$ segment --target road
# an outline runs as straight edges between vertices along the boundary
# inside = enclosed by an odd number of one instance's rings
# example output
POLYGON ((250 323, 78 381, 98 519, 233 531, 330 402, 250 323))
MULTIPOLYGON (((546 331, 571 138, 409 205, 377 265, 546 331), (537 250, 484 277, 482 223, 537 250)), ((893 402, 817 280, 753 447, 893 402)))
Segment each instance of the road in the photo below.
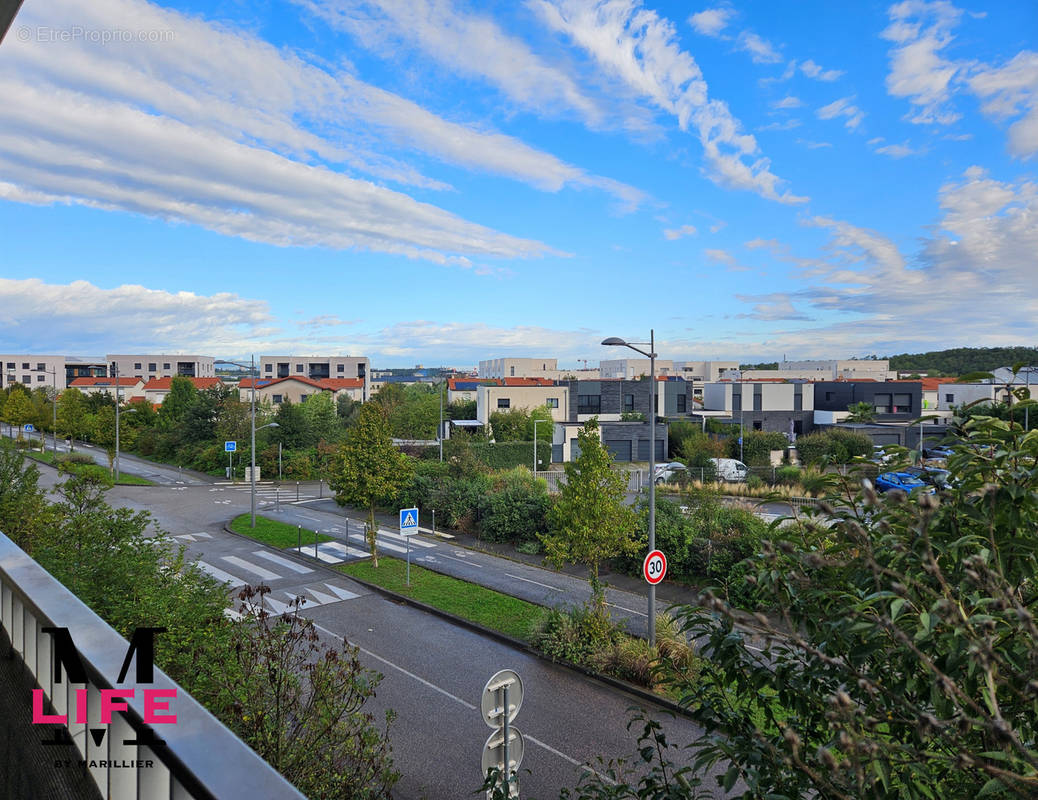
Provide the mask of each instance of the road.
MULTIPOLYGON (((410 607, 394 603, 337 573, 321 560, 305 562, 223 530, 224 522, 249 508, 249 492, 231 485, 192 485, 187 483, 148 487, 117 486, 109 494, 110 504, 150 511, 157 524, 177 539, 203 568, 232 584, 265 583, 271 587, 272 611, 299 595, 307 598, 303 613, 314 620, 324 635, 343 638, 360 648, 362 662, 386 676, 368 709, 377 714, 390 707, 398 714, 391 735, 396 765, 404 775, 394 794, 397 798, 458 798, 468 796, 480 785, 479 757, 489 732, 478 713, 479 695, 487 679, 502 667, 516 670, 523 678, 527 697, 516 723, 528 742, 521 773, 523 798, 556 798, 561 788, 576 785, 588 762, 632 754, 636 741, 626 729, 630 707, 644 702, 512 647, 410 607)), ((323 501, 303 496, 281 506, 281 518, 331 531, 344 528, 343 515, 312 507, 323 501)), ((688 719, 665 720, 669 740, 681 743, 691 742, 699 732, 688 719)), ((425 541, 416 558, 453 556, 450 543, 425 541)), ((455 558, 459 569, 489 569, 469 561, 471 552, 455 558)), ((56 471, 41 466, 43 486, 57 483, 56 471)), ((264 513, 273 515, 274 500, 262 497, 264 513)), ((520 566, 506 561, 502 567, 520 578, 520 566)), ((384 547, 398 543, 384 532, 380 537, 384 547)), ((531 584, 541 594, 553 591, 531 584)))

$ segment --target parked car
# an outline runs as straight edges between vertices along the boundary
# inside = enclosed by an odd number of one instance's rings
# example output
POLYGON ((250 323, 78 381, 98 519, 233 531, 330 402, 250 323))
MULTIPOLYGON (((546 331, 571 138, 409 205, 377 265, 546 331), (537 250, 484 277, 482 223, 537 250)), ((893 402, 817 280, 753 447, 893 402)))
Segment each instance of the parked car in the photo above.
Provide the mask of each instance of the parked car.
POLYGON ((906 467, 903 472, 914 476, 928 484, 942 490, 949 488, 952 481, 950 471, 941 467, 925 464, 920 467, 906 467))
POLYGON ((656 465, 655 474, 655 483, 658 485, 663 484, 687 469, 685 465, 680 462, 670 462, 665 464, 656 465))
POLYGON ((922 453, 924 459, 946 459, 954 455, 954 450, 949 446, 943 446, 932 447, 928 448, 924 447, 922 453))
POLYGON ((875 480, 875 487, 877 491, 882 493, 893 490, 899 490, 909 494, 916 493, 931 494, 935 491, 934 487, 917 476, 906 471, 881 473, 875 480))
POLYGON ((714 464, 717 477, 720 480, 731 482, 742 482, 746 480, 748 473, 748 467, 742 462, 736 459, 722 458, 714 458, 709 460, 714 464))

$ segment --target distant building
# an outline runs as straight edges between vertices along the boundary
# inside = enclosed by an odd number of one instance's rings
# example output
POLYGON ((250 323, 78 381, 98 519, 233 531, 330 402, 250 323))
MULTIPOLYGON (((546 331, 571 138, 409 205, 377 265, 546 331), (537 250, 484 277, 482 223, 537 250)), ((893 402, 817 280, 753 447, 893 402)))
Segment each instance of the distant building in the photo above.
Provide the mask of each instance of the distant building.
POLYGON ((809 433, 813 425, 816 397, 813 385, 806 382, 790 382, 780 379, 762 381, 745 381, 737 382, 723 381, 706 384, 704 388, 702 411, 692 415, 705 419, 710 417, 737 424, 741 423, 745 430, 759 430, 798 434, 809 433))
POLYGON ((117 369, 119 377, 139 377, 147 381, 154 379, 178 377, 205 378, 215 378, 215 362, 213 357, 196 355, 147 354, 133 355, 125 355, 107 354, 108 376, 115 375, 117 369))
POLYGON ((783 361, 778 364, 778 373, 797 373, 796 376, 813 380, 866 380, 883 381, 896 379, 896 372, 890 370, 888 359, 846 359, 842 360, 825 360, 783 361))
MULTIPOLYGON (((260 379, 256 382, 256 403, 269 402, 273 407, 286 402, 300 403, 315 394, 327 391, 331 393, 333 400, 337 400, 339 396, 345 395, 358 402, 363 402, 364 390, 364 380, 360 378, 333 378, 321 380, 312 380, 307 378, 294 376, 270 380, 260 379)), ((250 378, 245 378, 238 383, 239 399, 243 402, 251 402, 251 394, 254 381, 250 378)))
MULTIPOLYGON (((72 380, 68 388, 74 388, 85 394, 99 394, 106 393, 111 395, 114 401, 116 394, 116 379, 105 377, 80 377, 72 380)), ((118 394, 120 401, 126 402, 145 397, 144 387, 145 383, 143 379, 136 377, 119 377, 118 382, 118 394)))
MULTIPOLYGON (((160 406, 172 390, 173 377, 164 377, 149 380, 143 387, 144 395, 147 401, 160 406)), ((176 376, 177 377, 184 377, 192 383, 196 389, 200 391, 220 386, 222 385, 221 379, 214 377, 200 377, 176 376)))
POLYGON ((368 357, 336 356, 260 356, 259 377, 264 380, 270 380, 289 377, 301 377, 319 381, 327 379, 359 379, 363 380, 362 400, 367 400, 375 390, 372 385, 370 363, 368 357))
POLYGON ((491 413, 515 410, 529 411, 544 406, 549 407, 553 421, 563 422, 567 419, 569 404, 569 388, 564 385, 557 385, 551 382, 539 382, 534 379, 515 379, 506 385, 479 385, 476 390, 476 400, 477 406, 476 419, 485 424, 489 422, 491 413))
POLYGON ((67 385, 65 364, 66 360, 64 356, 18 354, 20 355, 0 355, 0 390, 15 383, 20 383, 30 390, 38 387, 53 387, 59 392, 64 390, 67 385))
POLYGON ((70 384, 75 378, 84 377, 106 377, 108 373, 108 365, 103 357, 89 358, 67 356, 65 360, 65 367, 66 383, 70 384))

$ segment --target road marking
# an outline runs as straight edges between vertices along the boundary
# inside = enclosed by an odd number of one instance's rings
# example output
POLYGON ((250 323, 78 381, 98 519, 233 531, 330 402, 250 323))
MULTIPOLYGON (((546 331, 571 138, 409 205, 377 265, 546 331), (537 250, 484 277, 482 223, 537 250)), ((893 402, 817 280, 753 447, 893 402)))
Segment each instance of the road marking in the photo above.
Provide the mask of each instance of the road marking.
POLYGON ((533 743, 547 750, 572 764, 592 773, 610 784, 615 786, 616 782, 605 775, 595 770, 585 763, 582 763, 562 752, 527 734, 523 734, 525 740, 533 743))
POLYGON ((252 554, 266 559, 298 573, 308 573, 313 571, 310 568, 299 565, 290 560, 286 559, 268 551, 258 550, 252 554))
POLYGON ((648 614, 644 612, 637 611, 633 609, 631 609, 612 603, 607 602, 606 604, 615 608, 626 611, 630 613, 636 614, 647 618, 648 614))
POLYGON ((414 536, 410 537, 406 537, 396 533, 388 531, 384 529, 379 529, 379 535, 405 543, 408 538, 412 539, 412 547, 433 548, 438 546, 435 544, 422 541, 415 538, 414 536))
POLYGON ((196 562, 200 568, 219 581, 229 583, 233 586, 238 586, 243 585, 247 582, 234 575, 224 571, 219 568, 204 561, 200 560, 196 562))
POLYGON ((331 583, 324 583, 323 585, 335 594, 342 600, 348 600, 356 598, 360 596, 359 594, 355 593, 331 583))
MULTIPOLYGON (((432 683, 379 655, 358 645, 355 645, 359 651, 371 657, 376 659, 428 687, 440 693, 464 706, 469 709, 475 711, 477 707, 442 688, 432 683)), ((315 623, 315 628, 336 638, 345 641, 341 635, 337 634, 322 626, 315 623)))
POLYGON ((477 564, 473 562, 463 559, 441 553, 439 553, 440 556, 454 560, 467 565, 479 568, 483 568, 483 565, 477 564))
POLYGON ((264 580, 272 580, 281 579, 280 575, 239 557, 235 556, 223 556, 221 559, 253 573, 264 580))
POLYGON ((506 577, 510 577, 519 580, 535 584, 544 588, 550 589, 556 591, 565 591, 561 588, 545 584, 529 579, 523 578, 523 577, 505 573, 506 577))

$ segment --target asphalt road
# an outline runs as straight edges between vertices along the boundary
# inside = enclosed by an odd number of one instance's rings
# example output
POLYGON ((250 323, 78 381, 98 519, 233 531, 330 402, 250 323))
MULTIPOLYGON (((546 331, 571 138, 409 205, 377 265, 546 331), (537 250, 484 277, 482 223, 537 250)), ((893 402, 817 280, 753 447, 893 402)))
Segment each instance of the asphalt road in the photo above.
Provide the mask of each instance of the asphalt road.
MULTIPOLYGON (((117 486, 109 494, 109 503, 147 511, 211 573, 234 584, 263 582, 271 587, 271 610, 280 611, 295 595, 307 598, 303 613, 315 621, 324 635, 342 637, 361 648, 362 661, 385 676, 369 708, 374 714, 390 708, 398 714, 390 732, 396 766, 404 774, 394 794, 399 798, 459 798, 471 795, 481 782, 479 762, 483 745, 490 733, 477 708, 482 688, 491 675, 503 667, 516 670, 523 678, 526 698, 515 724, 526 738, 526 755, 521 768, 523 798, 556 798, 563 787, 575 785, 590 763, 633 754, 637 742, 626 729, 631 707, 643 701, 442 619, 388 600, 328 568, 321 560, 299 561, 276 550, 222 531, 224 522, 249 508, 250 492, 231 485, 192 485, 184 483, 150 487, 117 486)), ((542 598, 557 596, 544 575, 573 580, 573 585, 559 588, 557 594, 579 602, 586 598, 586 582, 484 555, 495 562, 514 587, 528 585, 519 579, 534 574, 543 585, 529 584, 542 598)), ((345 534, 342 512, 333 513, 317 507, 323 502, 301 490, 300 502, 280 503, 282 519, 345 534)), ((416 546, 416 559, 433 557, 470 571, 491 569, 486 561, 477 566, 470 550, 456 556, 449 542, 426 541, 427 547, 416 546)), ((671 742, 689 743, 698 733, 691 721, 679 717, 664 722, 671 742)), ((56 471, 41 466, 44 486, 57 483, 56 471)), ((262 497, 260 509, 273 516, 278 500, 262 497)), ((386 546, 399 544, 387 531, 379 537, 386 546)), ((612 594, 609 600, 619 606, 626 599, 612 594)), ((657 718, 666 716, 657 709, 650 709, 657 718)), ((359 527, 350 532, 359 541, 359 527)))

